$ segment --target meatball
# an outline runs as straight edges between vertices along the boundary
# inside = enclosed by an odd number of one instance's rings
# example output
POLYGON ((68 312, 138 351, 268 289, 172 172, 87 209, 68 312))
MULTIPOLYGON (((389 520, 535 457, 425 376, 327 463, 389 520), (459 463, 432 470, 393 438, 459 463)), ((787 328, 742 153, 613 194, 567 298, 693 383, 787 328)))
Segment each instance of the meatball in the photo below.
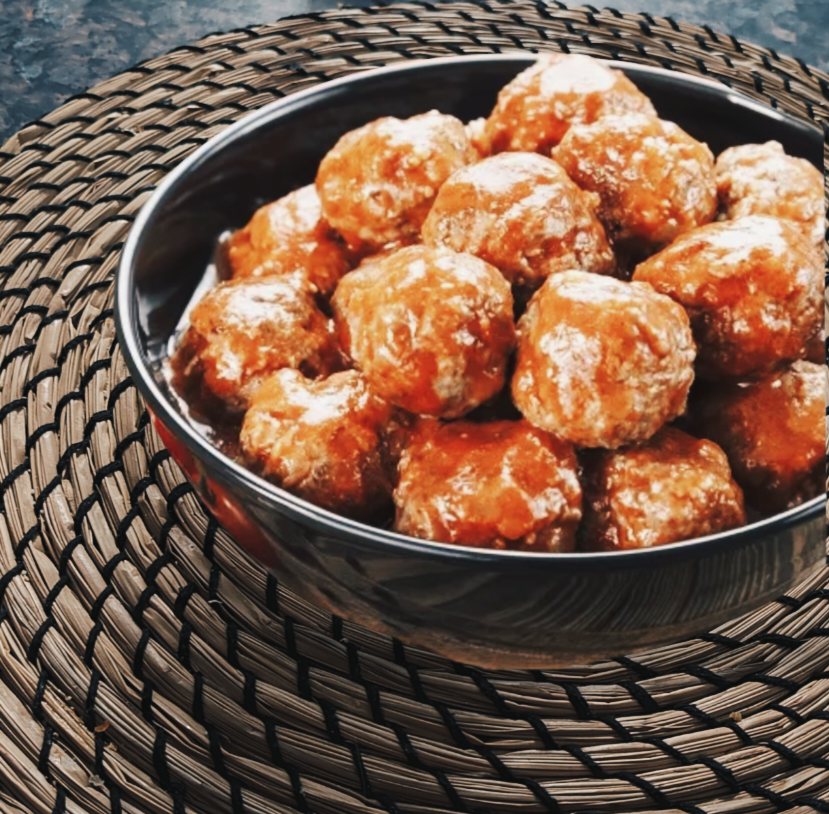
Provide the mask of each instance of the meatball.
POLYGON ((612 551, 652 547, 716 533, 743 525, 746 521, 742 491, 733 479, 725 453, 713 442, 698 439, 667 425, 644 444, 615 451, 596 451, 585 466, 583 546, 589 550, 612 551))
POLYGON ((581 517, 581 489, 576 472, 576 457, 571 445, 522 421, 482 424, 460 421, 447 424, 427 420, 419 425, 404 452, 399 465, 399 483, 394 493, 396 508, 395 530, 429 540, 483 548, 545 551, 573 551, 577 526, 581 517))
POLYGON ((578 271, 570 271, 550 277, 533 297, 518 326, 518 355, 512 390, 515 405, 530 422, 579 446, 613 448, 648 439, 667 421, 683 413, 693 377, 694 345, 687 315, 676 303, 645 285, 578 271))
POLYGON ((679 235, 712 220, 716 214, 717 202, 713 155, 706 145, 695 140, 673 123, 643 114, 605 117, 592 124, 573 125, 552 155, 580 187, 598 193, 602 199, 598 213, 614 241, 629 244, 644 252, 671 242, 679 235))
POLYGON ((500 154, 459 170, 442 187, 423 227, 423 240, 428 246, 444 245, 456 251, 471 253, 497 267, 510 282, 538 287, 549 274, 577 268, 598 273, 609 273, 614 268, 614 256, 607 241, 604 230, 594 211, 599 202, 598 196, 580 190, 554 161, 534 153, 513 152, 500 154))
POLYGON ((469 141, 463 124, 456 118, 433 111, 404 120, 388 117, 379 119, 344 135, 323 159, 319 167, 316 183, 325 216, 353 248, 358 250, 365 244, 376 249, 388 243, 416 237, 440 187, 453 172, 479 158, 469 141))
POLYGON ((189 403, 210 412, 220 406, 231 411, 243 411, 265 376, 285 367, 297 368, 309 376, 326 375, 344 365, 332 323, 317 307, 301 272, 277 277, 224 282, 213 289, 196 305, 190 316, 190 325, 171 361, 175 385, 189 403))
POLYGON ((805 234, 815 246, 823 247, 825 230, 823 174, 806 160, 786 155, 781 144, 773 141, 763 144, 749 144, 728 148, 718 158, 715 166, 718 193, 723 213, 728 220, 755 214, 768 215, 790 220, 800 224, 805 234))
POLYGON ((723 448, 728 456, 734 476, 743 489, 748 503, 767 514, 774 514, 824 492, 825 488, 824 398, 825 370, 824 366, 798 360, 789 368, 774 373, 755 383, 730 383, 694 403, 695 426, 700 435, 713 440, 723 448))
POLYGON ((377 393, 386 400, 415 414, 446 417, 458 417, 497 393, 504 383, 507 360, 515 342, 510 286, 497 269, 471 255, 417 245, 369 263, 343 277, 331 302, 343 346, 377 393))
POLYGON ((605 115, 638 112, 657 115, 650 101, 621 71, 606 67, 603 63, 585 55, 547 54, 517 76, 500 91, 496 105, 486 122, 486 136, 492 153, 507 151, 525 151, 549 154, 550 149, 561 141, 571 124, 593 122, 605 115))
POLYGON ((323 217, 319 198, 313 184, 293 192, 257 210, 247 225, 233 234, 226 247, 227 259, 233 279, 278 275, 301 270, 306 273, 310 282, 324 295, 332 293, 340 277, 350 269, 344 243, 323 217))
POLYGON ((748 216, 741 219, 710 224, 681 237, 666 249, 637 266, 632 279, 649 283, 657 290, 670 296, 685 307, 689 314, 698 348, 698 374, 703 378, 716 380, 729 378, 754 379, 761 377, 780 365, 805 356, 807 345, 821 329, 823 274, 815 251, 796 226, 787 221, 765 216, 748 216))
POLYGON ((484 158, 489 156, 491 152, 486 130, 486 119, 482 118, 478 118, 469 122, 465 126, 465 130, 470 143, 477 153, 479 158, 484 158))
POLYGON ((394 420, 394 410, 389 404, 371 392, 364 377, 355 371, 337 372, 325 380, 311 381, 295 370, 283 369, 268 377, 253 396, 244 418, 240 438, 242 453, 251 466, 268 479, 296 495, 325 508, 353 518, 372 518, 389 508, 395 463, 385 434, 394 420))
POLYGON ((807 361, 822 365, 827 363, 827 359, 825 338, 825 329, 822 325, 822 328, 808 344, 805 357, 807 361))

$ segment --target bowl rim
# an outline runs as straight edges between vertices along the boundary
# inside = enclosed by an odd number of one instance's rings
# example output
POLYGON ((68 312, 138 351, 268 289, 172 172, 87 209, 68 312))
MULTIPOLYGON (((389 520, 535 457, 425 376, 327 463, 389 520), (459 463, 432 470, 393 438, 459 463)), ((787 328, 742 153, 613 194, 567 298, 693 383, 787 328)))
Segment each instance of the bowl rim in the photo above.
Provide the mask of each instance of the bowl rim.
MULTIPOLYGON (((149 221, 181 179, 210 160, 225 145, 302 106, 306 100, 360 82, 420 69, 447 67, 460 63, 516 62, 530 65, 538 60, 540 53, 516 53, 457 56, 417 59, 356 72, 304 89, 250 112, 199 147, 164 178, 140 210, 128 234, 115 275, 114 318, 118 342, 128 368, 150 411, 198 458, 207 458, 220 478, 231 479, 271 503, 277 503, 292 519, 321 531, 347 536, 353 542, 363 544, 369 542, 410 553, 448 560, 498 563, 500 567, 538 567, 560 569, 592 567, 641 568, 649 560, 662 565, 715 554, 753 542, 758 534, 773 535, 817 519, 826 500, 826 494, 768 518, 724 532, 655 547, 620 551, 576 552, 561 553, 493 550, 419 539, 352 520, 312 504, 267 481, 220 451, 196 430, 159 387, 148 367, 141 362, 143 354, 138 336, 137 308, 133 296, 133 273, 140 241, 149 221)), ((676 71, 636 63, 596 58, 608 66, 632 73, 657 75, 721 94, 733 103, 740 104, 775 119, 820 133, 819 129, 758 102, 721 83, 676 71)))

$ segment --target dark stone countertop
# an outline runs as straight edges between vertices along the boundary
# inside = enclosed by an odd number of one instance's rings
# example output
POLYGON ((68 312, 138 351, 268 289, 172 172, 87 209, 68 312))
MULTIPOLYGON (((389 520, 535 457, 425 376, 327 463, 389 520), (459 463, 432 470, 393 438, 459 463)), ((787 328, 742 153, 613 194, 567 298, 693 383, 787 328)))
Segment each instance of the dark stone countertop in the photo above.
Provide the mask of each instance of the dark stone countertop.
MULTIPOLYGON (((278 20, 283 17, 334 7, 330 0, 169 0, 0 0, 0 144, 24 124, 50 111, 68 97, 139 62, 213 32, 278 20)), ((625 12, 643 12, 704 25, 797 57, 824 70, 829 69, 829 0, 613 0, 614 7, 625 12)), ((366 5, 371 0, 350 0, 350 5, 366 5)))

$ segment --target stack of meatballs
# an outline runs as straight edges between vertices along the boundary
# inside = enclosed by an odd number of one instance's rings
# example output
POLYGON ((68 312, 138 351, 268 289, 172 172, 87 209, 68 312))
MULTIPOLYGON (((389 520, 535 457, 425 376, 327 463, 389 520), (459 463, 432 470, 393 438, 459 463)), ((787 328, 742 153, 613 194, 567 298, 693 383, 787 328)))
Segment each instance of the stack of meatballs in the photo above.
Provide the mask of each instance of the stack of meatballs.
POLYGON ((174 384, 196 414, 238 429, 239 453, 249 467, 279 486, 333 512, 370 523, 387 523, 394 506, 394 530, 428 540, 493 549, 550 552, 617 550, 656 546, 724 531, 793 506, 824 491, 823 188, 821 172, 775 143, 730 147, 718 157, 673 123, 659 119, 650 101, 622 73, 584 55, 545 56, 502 89, 490 117, 467 123, 435 111, 400 120, 386 116, 344 135, 320 163, 316 182, 263 207, 222 245, 224 279, 195 305, 171 361, 174 384))

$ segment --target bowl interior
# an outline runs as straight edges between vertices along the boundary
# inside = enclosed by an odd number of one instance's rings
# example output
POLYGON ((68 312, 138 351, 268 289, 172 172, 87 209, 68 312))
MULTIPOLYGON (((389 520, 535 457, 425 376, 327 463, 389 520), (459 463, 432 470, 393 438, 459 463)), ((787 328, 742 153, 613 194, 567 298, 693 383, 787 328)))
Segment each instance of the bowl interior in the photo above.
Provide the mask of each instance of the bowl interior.
MULTIPOLYGON (((169 342, 211 258, 218 237, 225 230, 243 225, 258 207, 314 180, 318 163, 343 133, 384 115, 405 117, 435 109, 467 121, 490 113, 499 90, 536 57, 514 55, 425 60, 347 77, 289 97, 252 114, 203 146, 167 178, 141 214, 127 244, 119 275, 116 313, 128 360, 145 384, 150 404, 184 433, 187 443, 204 451, 206 441, 182 419, 180 409, 162 370, 169 342)), ((660 116, 674 122, 718 153, 730 145, 778 140, 788 153, 805 159, 822 169, 823 141, 818 130, 744 97, 721 85, 672 72, 624 63, 611 63, 622 69, 653 102, 660 116)), ((316 517, 327 515, 263 482, 257 488, 316 517)), ((233 470, 235 464, 213 448, 208 454, 233 470)), ((821 511, 816 500, 809 513, 821 511)))

